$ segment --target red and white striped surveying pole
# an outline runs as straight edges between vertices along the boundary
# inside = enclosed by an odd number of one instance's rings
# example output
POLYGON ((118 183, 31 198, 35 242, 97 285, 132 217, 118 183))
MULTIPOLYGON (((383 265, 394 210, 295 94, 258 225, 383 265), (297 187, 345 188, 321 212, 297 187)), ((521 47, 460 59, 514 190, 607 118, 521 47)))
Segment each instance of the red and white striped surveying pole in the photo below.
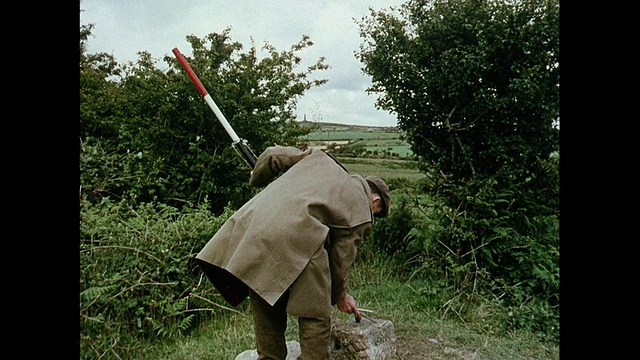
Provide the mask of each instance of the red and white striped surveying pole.
POLYGON ((177 47, 172 50, 172 51, 204 99, 233 141, 232 146, 243 158, 249 166, 253 169, 256 161, 256 156, 249 147, 246 140, 240 138, 235 132, 209 94, 186 60, 177 47))

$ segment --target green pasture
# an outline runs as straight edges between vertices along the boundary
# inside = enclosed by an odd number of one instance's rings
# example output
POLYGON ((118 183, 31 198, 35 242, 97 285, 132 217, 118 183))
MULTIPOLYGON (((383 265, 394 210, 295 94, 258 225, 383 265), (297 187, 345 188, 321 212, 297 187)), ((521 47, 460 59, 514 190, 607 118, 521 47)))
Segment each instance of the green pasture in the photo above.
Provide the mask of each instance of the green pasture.
POLYGON ((416 162, 408 160, 382 159, 353 158, 347 157, 338 157, 341 163, 352 173, 359 174, 363 176, 377 175, 384 179, 389 180, 393 178, 420 179, 426 176, 426 175, 418 170, 416 162))
POLYGON ((378 151, 379 152, 387 151, 400 157, 404 158, 412 156, 413 154, 408 143, 402 140, 398 139, 373 139, 369 140, 363 140, 365 149, 372 152, 378 151))

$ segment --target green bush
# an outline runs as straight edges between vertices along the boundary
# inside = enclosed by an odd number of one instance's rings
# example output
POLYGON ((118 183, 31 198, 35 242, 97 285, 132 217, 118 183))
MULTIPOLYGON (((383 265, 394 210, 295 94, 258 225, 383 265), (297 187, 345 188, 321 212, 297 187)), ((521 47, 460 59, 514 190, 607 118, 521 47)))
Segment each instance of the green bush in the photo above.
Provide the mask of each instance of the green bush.
MULTIPOLYGON (((496 185, 504 178, 497 177, 482 181, 469 181, 463 184, 447 183, 434 187, 435 182, 429 177, 414 182, 398 179, 389 183, 392 190, 392 211, 388 217, 378 220, 372 233, 372 239, 361 246, 364 259, 375 258, 376 252, 395 257, 404 264, 400 272, 411 277, 419 277, 430 280, 432 292, 446 290, 453 294, 444 311, 451 316, 474 316, 462 310, 478 307, 482 299, 498 302, 501 308, 510 309, 496 315, 495 328, 531 330, 547 340, 559 340, 559 216, 554 213, 554 206, 535 202, 533 194, 527 188, 527 180, 520 183, 513 181, 506 187, 496 185)), ((557 186, 558 162, 549 162, 547 170, 537 175, 548 179, 550 188, 557 186)))
POLYGON ((415 222, 412 216, 412 207, 409 203, 409 199, 405 194, 400 194, 392 197, 392 210, 388 216, 380 219, 376 219, 371 235, 371 239, 363 244, 372 250, 376 250, 391 255, 402 254, 406 249, 406 245, 403 240, 407 233, 415 226, 415 222))
POLYGON ((105 199, 97 204, 81 201, 80 234, 80 330, 81 359, 96 359, 111 351, 118 358, 131 357, 135 352, 137 342, 184 332, 215 311, 221 300, 209 294, 211 287, 193 261, 194 257, 232 212, 228 207, 222 215, 217 217, 210 213, 206 201, 197 207, 186 207, 180 210, 166 205, 154 203, 143 203, 134 208, 124 201, 115 202, 105 199))
MULTIPOLYGON (((364 253, 363 257, 365 258, 379 254, 396 257, 400 261, 410 261, 413 257, 422 252, 422 248, 414 243, 412 234, 416 233, 419 228, 429 223, 428 215, 431 210, 423 204, 429 196, 419 191, 425 179, 413 180, 405 178, 392 178, 387 181, 391 191, 391 211, 387 217, 375 220, 375 224, 371 235, 371 239, 363 243, 360 251, 364 253)), ((405 270, 411 270, 410 266, 405 270)))

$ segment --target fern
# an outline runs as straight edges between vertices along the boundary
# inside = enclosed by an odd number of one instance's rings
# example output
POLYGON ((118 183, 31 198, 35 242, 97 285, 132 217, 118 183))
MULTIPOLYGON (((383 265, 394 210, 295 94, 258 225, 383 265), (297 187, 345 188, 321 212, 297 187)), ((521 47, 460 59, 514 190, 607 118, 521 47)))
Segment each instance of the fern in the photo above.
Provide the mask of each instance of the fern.
POLYGON ((180 329, 180 332, 183 333, 187 331, 191 328, 195 314, 191 314, 186 317, 182 319, 178 325, 178 329, 180 329))
POLYGON ((117 285, 111 285, 107 286, 97 286, 91 287, 85 290, 80 292, 80 298, 82 308, 85 304, 89 304, 98 300, 99 297, 105 294, 109 293, 113 290, 117 288, 117 285))
POLYGON ((150 323, 153 330, 158 337, 170 337, 183 334, 189 330, 192 327, 195 316, 193 313, 183 318, 178 321, 173 317, 166 318, 164 322, 154 318, 148 317, 145 320, 150 323))

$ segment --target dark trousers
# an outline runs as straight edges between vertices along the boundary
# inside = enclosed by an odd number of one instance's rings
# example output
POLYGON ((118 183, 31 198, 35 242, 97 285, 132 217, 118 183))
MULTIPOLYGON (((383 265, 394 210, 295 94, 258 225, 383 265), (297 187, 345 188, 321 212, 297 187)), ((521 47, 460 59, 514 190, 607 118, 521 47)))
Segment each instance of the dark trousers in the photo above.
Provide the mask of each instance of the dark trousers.
MULTIPOLYGON (((272 307, 254 292, 250 291, 250 299, 252 307, 256 345, 258 354, 258 360, 285 360, 287 353, 285 334, 287 326, 287 318, 286 307, 289 296, 288 290, 272 307)), ((328 360, 331 337, 331 318, 318 318, 298 317, 299 333, 299 340, 302 354, 297 358, 301 360, 328 360)))

